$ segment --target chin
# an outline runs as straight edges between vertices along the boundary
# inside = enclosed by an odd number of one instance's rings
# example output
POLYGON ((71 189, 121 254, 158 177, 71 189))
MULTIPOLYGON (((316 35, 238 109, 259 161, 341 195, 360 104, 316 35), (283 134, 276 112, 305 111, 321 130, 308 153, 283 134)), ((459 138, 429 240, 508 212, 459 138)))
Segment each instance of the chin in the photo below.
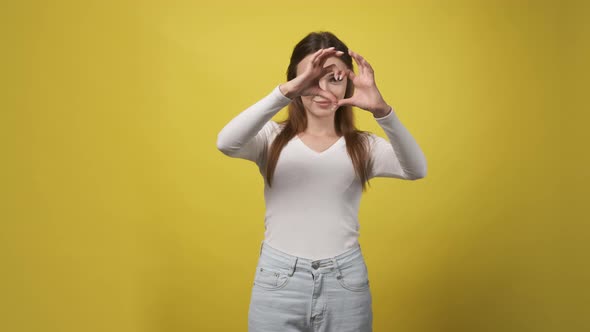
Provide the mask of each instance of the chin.
POLYGON ((318 118, 327 117, 333 117, 336 112, 336 110, 333 111, 329 109, 322 109, 320 110, 311 110, 313 111, 308 110, 307 112, 308 114, 318 118))
POLYGON ((335 110, 333 110, 328 107, 322 107, 314 105, 311 105, 311 107, 306 107, 306 112, 311 115, 318 118, 325 117, 333 117, 336 112, 338 108, 335 110))

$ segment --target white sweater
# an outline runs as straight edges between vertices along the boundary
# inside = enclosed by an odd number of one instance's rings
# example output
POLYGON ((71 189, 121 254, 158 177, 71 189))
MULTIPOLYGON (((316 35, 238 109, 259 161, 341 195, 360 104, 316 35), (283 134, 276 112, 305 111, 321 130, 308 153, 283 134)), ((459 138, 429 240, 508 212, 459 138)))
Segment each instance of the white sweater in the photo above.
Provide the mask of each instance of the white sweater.
MULTIPOLYGON (((358 212, 362 189, 360 179, 356 176, 352 162, 347 152, 345 140, 343 136, 328 149, 319 153, 310 149, 296 136, 283 148, 277 163, 271 188, 265 183, 264 193, 266 206, 264 242, 275 248, 292 255, 315 260, 336 256, 358 244, 359 231, 358 212)), ((270 119, 292 101, 282 94, 277 86, 265 97, 236 116, 218 133, 217 148, 228 156, 250 160, 258 164, 260 172, 264 177, 267 152, 273 140, 280 131, 279 125, 270 119)), ((374 134, 370 135, 370 157, 373 162, 368 177, 387 177, 411 180, 423 178, 426 174, 426 158, 417 143, 392 110, 389 114, 376 120, 388 136, 389 141, 374 134)))

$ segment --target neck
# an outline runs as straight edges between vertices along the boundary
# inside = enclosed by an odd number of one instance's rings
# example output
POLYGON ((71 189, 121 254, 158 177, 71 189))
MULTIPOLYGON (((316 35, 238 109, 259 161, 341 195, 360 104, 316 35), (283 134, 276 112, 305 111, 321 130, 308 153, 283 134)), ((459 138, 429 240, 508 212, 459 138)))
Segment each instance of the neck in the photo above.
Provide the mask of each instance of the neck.
POLYGON ((337 136, 334 123, 334 113, 330 116, 322 117, 316 117, 308 112, 307 115, 307 127, 303 133, 314 136, 337 136))

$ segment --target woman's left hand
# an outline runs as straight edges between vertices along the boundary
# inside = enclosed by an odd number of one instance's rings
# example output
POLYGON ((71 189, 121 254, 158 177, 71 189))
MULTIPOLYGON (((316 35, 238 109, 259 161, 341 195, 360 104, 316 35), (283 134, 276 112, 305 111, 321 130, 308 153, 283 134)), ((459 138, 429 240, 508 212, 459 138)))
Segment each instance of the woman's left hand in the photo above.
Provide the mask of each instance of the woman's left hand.
POLYGON ((373 69, 369 63, 361 56, 353 51, 349 50, 349 54, 353 58, 357 65, 359 70, 359 75, 355 75, 352 70, 348 70, 347 74, 349 78, 354 85, 354 92, 352 97, 338 100, 338 107, 345 105, 355 106, 373 113, 374 117, 382 117, 388 114, 391 107, 385 102, 378 89, 375 82, 373 69))

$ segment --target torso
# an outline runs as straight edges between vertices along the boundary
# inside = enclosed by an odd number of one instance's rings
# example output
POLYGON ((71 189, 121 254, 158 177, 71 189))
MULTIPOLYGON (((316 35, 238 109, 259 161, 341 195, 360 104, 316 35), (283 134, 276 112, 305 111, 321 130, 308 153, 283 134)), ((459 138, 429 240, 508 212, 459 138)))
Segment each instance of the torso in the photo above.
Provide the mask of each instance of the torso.
MULTIPOLYGON (((318 259, 335 256, 353 247, 358 243, 359 231, 358 212, 362 189, 361 183, 355 172, 353 164, 347 152, 345 138, 341 136, 321 137, 306 135, 297 135, 285 145, 277 161, 271 189, 266 182, 264 191, 266 211, 265 216, 265 241, 273 247, 293 255, 313 259, 318 259)), ((260 174, 264 174, 263 167, 260 174)))
POLYGON ((324 137, 308 135, 304 133, 300 133, 296 135, 301 141, 303 143, 309 148, 319 153, 323 152, 328 149, 336 143, 342 137, 338 136, 326 136, 324 137))

